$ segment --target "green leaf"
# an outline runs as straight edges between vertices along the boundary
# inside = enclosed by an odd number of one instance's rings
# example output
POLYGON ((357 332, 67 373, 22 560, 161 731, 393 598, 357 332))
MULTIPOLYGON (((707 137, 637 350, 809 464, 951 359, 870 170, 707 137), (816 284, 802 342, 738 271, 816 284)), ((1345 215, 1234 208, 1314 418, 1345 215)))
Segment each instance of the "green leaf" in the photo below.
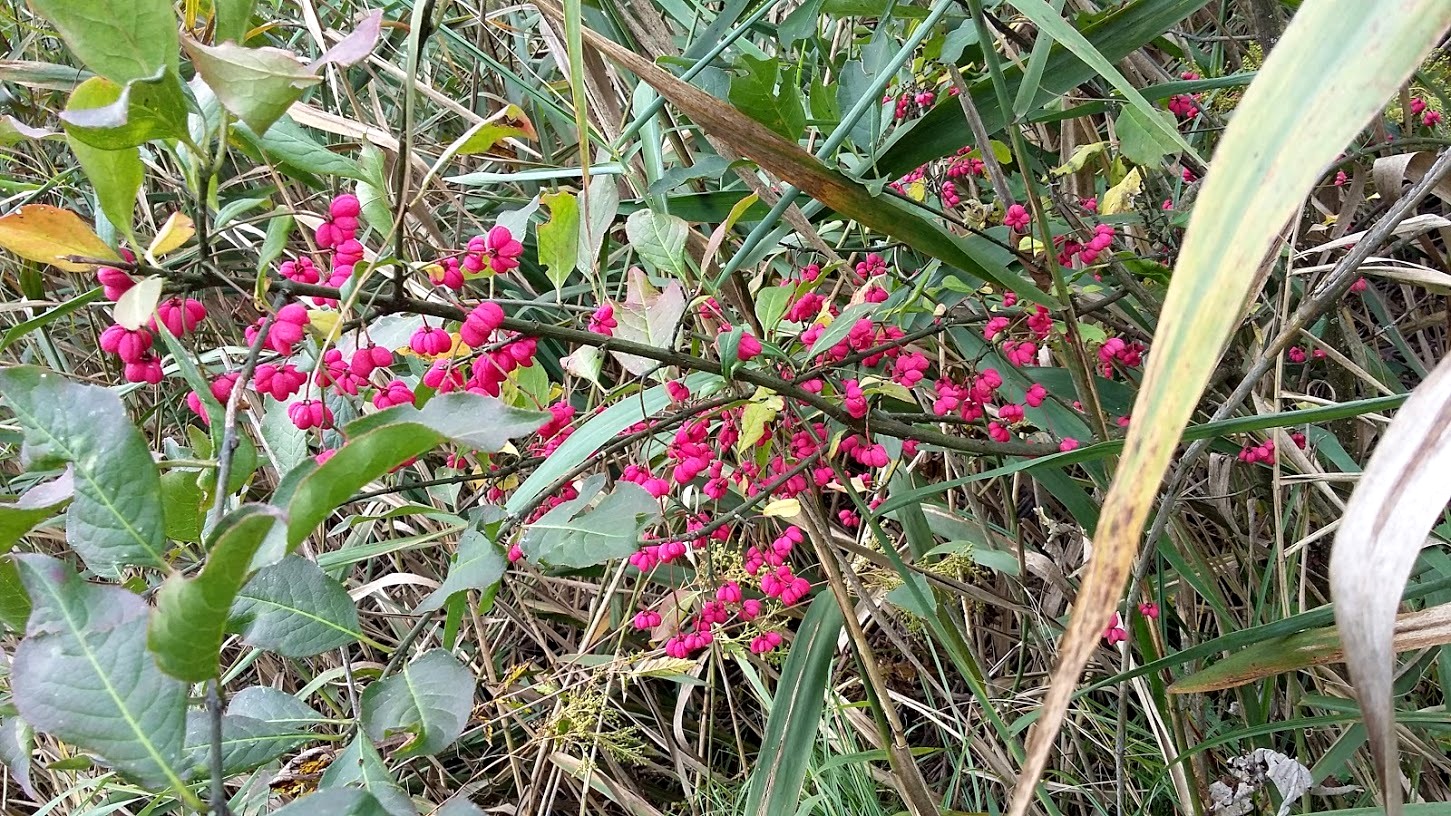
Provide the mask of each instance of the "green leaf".
POLYGON ((795 286, 775 286, 764 288, 756 294, 755 303, 757 316, 762 326, 769 330, 775 327, 786 311, 789 303, 795 292, 795 286))
POLYGON ((287 657, 309 657, 362 639, 355 605, 342 585, 327 575, 314 563, 298 556, 290 556, 256 572, 237 594, 228 623, 228 630, 240 633, 247 644, 272 651, 287 657))
POLYGON ((0 621, 10 631, 23 632, 31 610, 30 599, 25 589, 15 562, 6 555, 0 555, 0 621))
POLYGON ((248 48, 227 42, 214 46, 205 45, 188 37, 181 40, 182 47, 188 52, 198 73, 226 109, 239 118, 256 134, 264 134, 308 88, 322 81, 315 71, 294 54, 274 47, 248 48))
POLYGON ((807 353, 806 359, 813 359, 839 343, 847 337, 853 325, 860 319, 871 316, 878 309, 879 303, 861 303, 848 307, 825 328, 807 353))
MULTIPOLYGON (((243 505, 221 522, 213 533, 205 566, 195 578, 187 578, 178 573, 169 577, 157 592, 156 609, 149 626, 148 645, 162 670, 179 679, 198 682, 217 677, 219 656, 229 611, 250 570, 254 557, 271 536, 284 530, 285 519, 277 510, 263 505, 243 505)), ((280 539, 275 549, 282 550, 280 539)))
POLYGON ((368 175, 362 166, 350 157, 334 152, 313 139, 309 132, 284 114, 262 135, 244 123, 233 130, 237 138, 260 153, 268 161, 281 163, 306 173, 368 181, 368 175))
POLYGON ((34 604, 26 635, 14 655, 11 680, 15 703, 25 720, 39 730, 98 754, 111 766, 149 787, 183 787, 177 768, 183 748, 187 687, 162 673, 145 647, 147 606, 139 596, 118 587, 87 584, 59 560, 39 555, 18 555, 22 579, 34 604))
POLYGON ((320 790, 296 800, 273 812, 273 816, 396 816, 396 813, 387 809, 371 794, 365 791, 349 788, 337 788, 326 790, 320 790))
POLYGON ((620 196, 616 179, 609 176, 591 177, 586 195, 587 205, 586 219, 582 222, 579 230, 580 242, 577 258, 577 267, 587 275, 594 271, 597 260, 619 210, 620 196))
MULTIPOLYGON (((230 776, 254 770, 293 749, 315 739, 316 735, 287 724, 271 722, 226 713, 222 718, 221 754, 224 775, 230 776)), ((211 719, 205 711, 190 711, 187 718, 186 741, 186 763, 188 771, 195 775, 206 777, 210 767, 211 749, 211 719)))
POLYGON ((462 734, 474 704, 475 679, 466 667, 444 649, 434 649, 411 661, 395 675, 371 684, 363 693, 361 700, 363 728, 375 742, 398 733, 412 734, 412 738, 394 753, 397 758, 436 754, 450 745, 462 734))
POLYGON ((304 702, 293 695, 268 686, 251 686, 230 697, 226 713, 267 722, 284 722, 297 727, 305 727, 320 723, 325 719, 304 702))
POLYGON ((289 547, 295 547, 334 511, 362 487, 412 457, 421 455, 447 440, 483 453, 498 453, 509 440, 534 432, 549 419, 549 413, 521 410, 490 397, 463 392, 436 395, 421 410, 409 405, 395 406, 345 425, 342 433, 348 441, 324 464, 319 466, 309 460, 287 476, 273 500, 287 505, 289 547))
POLYGON ((126 233, 130 232, 137 195, 144 180, 144 167, 137 147, 114 150, 97 149, 68 136, 67 141, 78 162, 95 190, 98 202, 107 219, 126 233))
POLYGON ((540 195, 541 201, 550 209, 550 221, 537 227, 539 262, 547 267, 547 276, 558 291, 576 268, 580 237, 580 223, 578 202, 573 194, 564 191, 540 195))
POLYGON ((497 120, 479 122, 456 141, 444 152, 447 157, 486 153, 494 149, 499 143, 511 138, 524 138, 537 139, 537 135, 532 125, 519 107, 511 105, 503 110, 503 115, 497 120))
POLYGON ((486 590, 496 585, 502 577, 508 565, 503 552, 491 539, 479 530, 471 528, 465 531, 458 541, 456 556, 442 585, 428 596, 415 610, 415 614, 429 613, 441 608, 445 602, 457 593, 470 589, 486 590))
POLYGON ((164 507, 166 538, 176 541, 196 542, 201 540, 206 511, 204 494, 197 481, 198 475, 195 471, 171 469, 161 475, 161 488, 164 507))
POLYGON ((31 529, 40 523, 57 515, 65 503, 71 500, 74 494, 74 481, 72 469, 68 468, 61 476, 49 482, 33 486, 15 502, 0 502, 0 552, 6 551, 31 529))
POLYGON ((67 544, 86 561, 87 566, 100 574, 115 575, 123 565, 165 567, 164 524, 159 477, 145 439, 130 421, 118 397, 107 388, 73 383, 46 369, 25 366, 0 369, 0 391, 26 431, 24 456, 33 464, 72 462, 76 495, 67 513, 67 544))
POLYGON ((31 762, 34 746, 34 733, 30 726, 20 717, 7 717, 0 720, 0 762, 3 762, 9 774, 32 800, 41 801, 39 794, 34 789, 30 776, 31 762))
POLYGON ((618 482, 610 493, 602 493, 606 476, 599 474, 587 478, 578 489, 578 497, 560 504, 526 527, 519 546, 530 563, 579 568, 603 564, 612 559, 627 557, 640 548, 643 529, 660 518, 660 502, 639 485, 629 482, 618 482))
POLYGON ((1115 128, 1120 140, 1120 151, 1125 158, 1139 166, 1157 167, 1164 156, 1177 153, 1180 149, 1178 145, 1164 136, 1163 127, 1176 127, 1173 114, 1167 111, 1151 111, 1148 115, 1135 106, 1125 106, 1115 121, 1115 128), (1156 126, 1150 119, 1162 120, 1156 126))
POLYGON ((1137 87, 1121 74, 1109 59, 1045 0, 1011 0, 1014 6, 1057 44, 1061 44, 1094 70, 1096 74, 1110 84, 1126 98, 1130 107, 1140 114, 1139 124, 1155 133, 1155 138, 1173 145, 1202 164, 1203 160, 1178 130, 1176 122, 1171 115, 1166 121, 1150 104, 1137 87))
POLYGON ((800 89, 793 83, 794 72, 787 70, 783 79, 780 62, 773 58, 760 59, 742 53, 737 66, 742 72, 733 75, 730 82, 729 98, 732 104, 749 116, 787 139, 796 140, 804 134, 806 118, 800 89))
POLYGON ((166 68, 175 73, 178 66, 177 35, 178 23, 170 0, 30 0, 29 7, 52 23, 71 49, 90 69, 118 84, 154 76, 166 68))
POLYGON ((152 140, 187 138, 187 111, 179 80, 172 73, 161 73, 154 77, 130 81, 122 86, 102 77, 94 77, 82 83, 72 92, 60 117, 68 136, 91 147, 102 150, 118 150, 133 148, 152 140))
POLYGON ((668 168, 661 177, 651 184, 648 191, 650 195, 661 195, 687 182, 701 179, 718 180, 733 164, 722 156, 712 154, 696 157, 692 165, 678 165, 668 168))
POLYGON ((796 811, 808 765, 815 755, 822 711, 839 633, 844 621, 840 607, 832 593, 822 592, 813 599, 798 629, 784 665, 768 718, 760 755, 750 776, 743 813, 792 813, 796 811))
POLYGON ((631 214, 626 221, 626 235, 631 246, 641 258, 661 272, 679 279, 689 277, 684 258, 689 225, 681 218, 648 210, 640 210, 631 214))
POLYGON ((248 31, 255 0, 211 0, 213 11, 213 42, 233 41, 242 44, 248 31))
MULTIPOLYGON (((301 744, 317 738, 310 729, 325 723, 325 719, 310 707, 292 695, 270 687, 254 686, 243 689, 230 699, 222 721, 222 749, 224 772, 230 775, 253 770, 301 744)), ((186 754, 189 768, 203 776, 207 774, 210 758, 210 721, 203 712, 193 711, 188 714, 186 754)))
POLYGON ((368 792, 380 802, 390 816, 417 816, 417 811, 411 800, 394 779, 366 735, 359 733, 352 743, 333 760, 324 773, 319 783, 320 789, 356 787, 368 792))

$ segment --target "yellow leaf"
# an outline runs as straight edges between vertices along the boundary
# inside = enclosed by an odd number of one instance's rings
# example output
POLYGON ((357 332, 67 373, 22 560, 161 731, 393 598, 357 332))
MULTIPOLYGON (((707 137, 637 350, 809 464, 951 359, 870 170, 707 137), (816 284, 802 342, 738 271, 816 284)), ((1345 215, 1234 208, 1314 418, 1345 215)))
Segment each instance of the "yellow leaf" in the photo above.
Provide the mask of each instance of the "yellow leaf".
POLYGON ((778 499, 767 503, 761 510, 761 515, 767 517, 776 517, 791 518, 801 514, 801 506, 799 500, 792 498, 790 499, 778 499))
POLYGON ((189 217, 179 211, 171 214, 153 240, 148 250, 148 254, 154 258, 159 258, 180 247, 192 238, 195 233, 195 226, 189 217))
POLYGON ((329 339, 333 337, 340 318, 339 312, 317 309, 308 309, 309 321, 308 328, 323 338, 329 339))
POLYGON ((43 204, 31 204, 0 218, 0 246, 21 257, 49 264, 66 271, 78 272, 90 270, 95 264, 76 263, 64 259, 71 256, 111 260, 120 260, 115 251, 101 240, 81 218, 71 211, 43 204))
POLYGON ((772 397, 762 401, 748 403, 743 410, 741 424, 741 435, 736 444, 736 451, 743 453, 749 450, 765 435, 767 426, 784 406, 783 400, 779 397, 772 397))
POLYGON ((1100 204, 1099 211, 1100 215, 1112 215, 1126 212, 1132 207, 1133 199, 1142 190, 1142 178, 1139 168, 1134 168, 1117 184, 1106 192, 1100 204))
POLYGON ((1103 152, 1109 142, 1103 141, 1078 146, 1066 163, 1052 170, 1052 174, 1056 176, 1062 176, 1082 170, 1091 158, 1103 152))
POLYGON ((1029 253, 1034 255, 1041 254, 1044 246, 1040 240, 1030 236, 1026 236, 1020 240, 1018 247, 1020 251, 1029 253))
POLYGON ((916 202, 921 202, 925 200, 926 196, 926 186, 925 182, 920 180, 909 183, 906 188, 906 193, 907 197, 916 202))

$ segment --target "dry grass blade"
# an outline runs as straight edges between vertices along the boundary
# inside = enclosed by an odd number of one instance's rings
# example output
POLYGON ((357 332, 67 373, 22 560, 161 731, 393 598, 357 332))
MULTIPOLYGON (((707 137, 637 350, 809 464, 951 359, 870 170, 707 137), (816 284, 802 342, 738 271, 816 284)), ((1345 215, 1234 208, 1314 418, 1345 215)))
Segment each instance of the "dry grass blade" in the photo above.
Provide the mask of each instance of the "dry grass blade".
POLYGON ((1388 814, 1400 812, 1401 798, 1391 694, 1396 614, 1403 588, 1431 528, 1451 498, 1451 481, 1444 476, 1451 459, 1451 359, 1443 360, 1407 402, 1379 444, 1349 502, 1335 540, 1331 561, 1331 588, 1337 611, 1336 620, 1377 766, 1388 814))
POLYGON ((1095 544, 1043 706, 1009 810, 1011 816, 1024 816, 1044 770, 1080 675, 1115 607, 1131 568, 1147 516, 1180 437, 1234 327, 1255 272, 1281 229, 1293 216, 1319 176, 1416 67, 1451 20, 1451 6, 1440 0, 1390 0, 1358 6, 1353 14, 1343 4, 1322 0, 1304 3, 1244 97, 1219 146, 1193 216, 1164 307, 1143 383, 1137 397, 1122 461, 1102 509, 1095 544))
MULTIPOLYGON (((1332 626, 1259 642, 1202 670, 1178 680, 1166 689, 1173 694, 1203 693, 1237 687, 1268 677, 1309 667, 1344 662, 1345 652, 1340 636, 1332 626)), ((1396 619, 1392 651, 1398 653, 1451 644, 1451 603, 1404 614, 1396 619)))

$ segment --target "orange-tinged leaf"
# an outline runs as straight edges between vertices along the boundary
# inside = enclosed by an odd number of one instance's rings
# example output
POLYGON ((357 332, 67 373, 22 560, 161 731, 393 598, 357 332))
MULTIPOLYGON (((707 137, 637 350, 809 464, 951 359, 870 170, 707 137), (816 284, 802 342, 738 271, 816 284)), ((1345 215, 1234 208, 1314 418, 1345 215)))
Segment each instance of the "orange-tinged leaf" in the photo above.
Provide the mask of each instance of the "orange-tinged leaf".
POLYGON ((71 211, 43 204, 31 204, 0 218, 0 246, 20 257, 49 264, 66 271, 78 272, 90 270, 95 265, 68 261, 67 257, 79 257, 112 260, 120 259, 114 250, 98 237, 80 217, 71 211))

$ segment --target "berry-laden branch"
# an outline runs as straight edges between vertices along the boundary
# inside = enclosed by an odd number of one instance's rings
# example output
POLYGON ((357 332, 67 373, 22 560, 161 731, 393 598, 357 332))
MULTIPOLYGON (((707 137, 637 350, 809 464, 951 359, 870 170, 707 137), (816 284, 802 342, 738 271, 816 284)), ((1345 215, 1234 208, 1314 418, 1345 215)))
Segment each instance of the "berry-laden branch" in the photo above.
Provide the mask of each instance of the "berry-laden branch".
MULTIPOLYGON (((985 456, 1041 456, 1059 451, 1056 445, 1044 443, 969 439, 944 433, 926 424, 910 424, 874 408, 862 416, 854 416, 845 408, 793 382, 757 369, 739 366, 727 377, 801 402, 855 431, 913 440, 950 451, 985 456)), ((720 361, 650 345, 624 340, 587 330, 505 316, 498 327, 530 337, 547 339, 645 358, 687 371, 726 375, 720 361)), ((436 317, 461 322, 469 316, 464 309, 450 304, 380 293, 371 306, 378 314, 399 313, 436 317)), ((229 280, 132 264, 130 268, 149 274, 158 274, 192 288, 226 285, 252 289, 256 281, 229 280)), ((284 279, 269 282, 270 289, 298 296, 339 300, 345 297, 339 288, 284 279)), ((73 258, 77 262, 127 267, 123 264, 97 259, 73 258)))

